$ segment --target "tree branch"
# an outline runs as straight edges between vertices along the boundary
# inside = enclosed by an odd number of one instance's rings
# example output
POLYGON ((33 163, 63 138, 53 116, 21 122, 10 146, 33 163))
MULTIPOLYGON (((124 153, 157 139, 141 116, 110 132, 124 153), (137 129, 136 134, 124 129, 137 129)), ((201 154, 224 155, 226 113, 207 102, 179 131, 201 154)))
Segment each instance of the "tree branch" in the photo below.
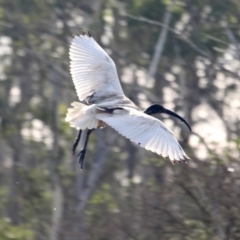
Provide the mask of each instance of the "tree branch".
POLYGON ((153 20, 140 16, 138 17, 124 12, 124 15, 132 19, 139 21, 148 23, 154 25, 160 26, 165 28, 169 30, 168 31, 173 33, 177 36, 176 37, 185 42, 189 44, 191 47, 202 55, 209 58, 210 57, 208 53, 198 47, 191 39, 186 37, 187 36, 183 36, 181 32, 179 32, 165 24, 158 21, 153 20))
POLYGON ((165 43, 167 36, 170 20, 171 22, 172 14, 172 5, 169 5, 165 13, 164 18, 164 25, 159 35, 159 37, 155 47, 155 49, 153 57, 149 67, 148 74, 148 76, 152 78, 153 77, 155 76, 158 64, 161 58, 165 43))

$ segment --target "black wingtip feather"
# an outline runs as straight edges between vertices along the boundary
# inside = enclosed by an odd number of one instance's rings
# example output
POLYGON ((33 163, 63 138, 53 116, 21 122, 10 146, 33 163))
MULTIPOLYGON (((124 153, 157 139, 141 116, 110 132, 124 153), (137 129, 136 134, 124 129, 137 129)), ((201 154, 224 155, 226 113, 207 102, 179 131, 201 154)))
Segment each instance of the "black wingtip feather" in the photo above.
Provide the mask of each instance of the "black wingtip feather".
POLYGON ((78 37, 85 36, 92 37, 91 33, 89 31, 85 32, 83 30, 81 33, 73 34, 72 35, 71 39, 75 39, 73 38, 78 37))

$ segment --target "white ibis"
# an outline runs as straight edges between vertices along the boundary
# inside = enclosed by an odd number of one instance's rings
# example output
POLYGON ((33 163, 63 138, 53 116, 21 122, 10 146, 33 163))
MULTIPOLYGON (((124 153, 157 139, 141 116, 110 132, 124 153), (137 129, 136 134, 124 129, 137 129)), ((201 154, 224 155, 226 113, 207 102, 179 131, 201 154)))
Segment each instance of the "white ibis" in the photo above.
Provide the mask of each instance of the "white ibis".
POLYGON ((80 101, 71 103, 72 108, 69 108, 65 120, 73 127, 79 130, 79 134, 73 146, 73 155, 79 142, 82 146, 79 156, 79 162, 82 169, 89 135, 95 129, 110 126, 122 135, 146 149, 156 153, 164 157, 168 157, 173 164, 189 159, 180 145, 173 135, 172 131, 161 121, 151 116, 158 113, 165 113, 176 117, 182 121, 191 129, 189 125, 185 120, 175 113, 158 104, 154 104, 144 111, 140 111, 138 107, 129 99, 125 96, 119 81, 115 64, 109 56, 88 33, 83 33, 73 37, 70 47, 70 70, 75 88, 80 101))

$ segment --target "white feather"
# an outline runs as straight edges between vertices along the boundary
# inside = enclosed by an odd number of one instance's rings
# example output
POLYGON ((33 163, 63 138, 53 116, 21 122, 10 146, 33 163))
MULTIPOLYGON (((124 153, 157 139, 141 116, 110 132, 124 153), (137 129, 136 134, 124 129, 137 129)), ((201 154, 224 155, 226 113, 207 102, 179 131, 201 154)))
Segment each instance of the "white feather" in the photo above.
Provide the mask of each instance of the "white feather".
POLYGON ((78 102, 74 102, 70 105, 74 107, 73 108, 69 108, 65 120, 67 122, 69 122, 71 127, 74 127, 78 129, 92 129, 97 128, 98 124, 98 120, 95 118, 97 106, 95 105, 88 106, 78 102))
POLYGON ((117 74, 116 68, 114 62, 102 48, 98 44, 92 37, 80 35, 81 36, 75 36, 72 40, 69 53, 70 55, 70 70, 75 87, 80 101, 84 101, 89 97, 94 94, 93 100, 96 104, 99 99, 106 98, 109 96, 124 96, 117 74))
POLYGON ((168 157, 172 160, 180 161, 180 159, 184 159, 188 158, 173 135, 170 129, 165 126, 163 122, 144 113, 134 109, 128 108, 124 108, 123 110, 113 111, 113 113, 98 113, 96 116, 98 119, 103 121, 116 130, 121 134, 132 141, 147 149, 157 153, 164 157, 168 157))

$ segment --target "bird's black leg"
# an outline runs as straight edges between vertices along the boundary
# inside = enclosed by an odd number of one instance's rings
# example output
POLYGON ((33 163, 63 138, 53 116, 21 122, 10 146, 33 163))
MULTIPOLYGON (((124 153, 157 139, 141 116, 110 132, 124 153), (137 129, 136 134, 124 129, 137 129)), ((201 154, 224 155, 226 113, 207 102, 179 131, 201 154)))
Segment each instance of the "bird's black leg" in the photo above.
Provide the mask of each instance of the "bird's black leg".
POLYGON ((79 163, 81 167, 82 170, 83 168, 83 164, 85 156, 87 146, 88 142, 89 135, 90 135, 93 130, 88 130, 85 142, 84 147, 79 153, 78 155, 79 157, 79 163))
POLYGON ((82 130, 79 130, 78 136, 77 137, 72 147, 72 151, 73 155, 75 154, 75 150, 76 150, 78 144, 81 137, 82 130))

